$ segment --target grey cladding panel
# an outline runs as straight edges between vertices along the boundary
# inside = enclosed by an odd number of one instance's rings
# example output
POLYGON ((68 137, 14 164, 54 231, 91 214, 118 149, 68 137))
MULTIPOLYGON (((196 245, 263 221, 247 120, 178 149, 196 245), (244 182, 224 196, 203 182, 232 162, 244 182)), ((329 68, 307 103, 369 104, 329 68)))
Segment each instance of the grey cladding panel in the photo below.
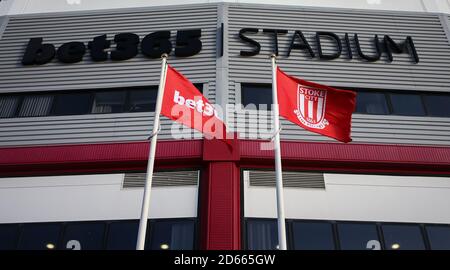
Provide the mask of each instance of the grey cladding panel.
MULTIPOLYGON (((229 103, 240 103, 240 84, 244 82, 255 83, 271 83, 271 66, 269 55, 272 49, 272 42, 267 34, 260 33, 248 35, 261 43, 261 52, 258 56, 245 57, 239 56, 240 50, 250 50, 250 46, 239 39, 238 34, 240 29, 246 27, 284 29, 289 30, 288 34, 279 36, 279 50, 278 65, 289 74, 316 82, 344 88, 346 87, 450 92, 450 43, 439 15, 424 13, 385 13, 368 11, 320 10, 312 9, 240 5, 231 4, 229 8, 229 68, 230 72, 229 95, 229 103), (396 41, 403 41, 408 36, 412 36, 421 61, 415 65, 409 54, 394 54, 394 62, 388 63, 384 52, 380 61, 371 63, 361 60, 357 54, 354 42, 352 44, 353 60, 348 59, 345 44, 342 56, 338 59, 327 61, 318 59, 315 35, 316 31, 328 31, 336 33, 343 39, 345 33, 353 34, 358 33, 361 39, 362 50, 370 55, 374 50, 373 45, 368 41, 378 34, 380 41, 386 33, 396 41), (301 30, 317 55, 313 60, 305 51, 293 50, 289 58, 285 56, 294 30, 301 30)), ((432 145, 450 145, 450 118, 368 115, 354 114, 352 124, 352 137, 354 142, 432 145)), ((252 120, 245 111, 238 110, 227 112, 229 126, 240 133, 241 137, 250 139, 269 138, 273 132, 272 127, 266 128, 263 124, 272 122, 268 115, 252 120)), ((318 141, 332 141, 332 139, 307 131, 283 119, 281 137, 285 140, 318 141)), ((330 52, 328 44, 324 48, 330 52)))
MULTIPOLYGON (((450 145, 450 118, 419 117, 397 116, 369 115, 354 114, 352 120, 352 138, 354 142, 361 143, 413 144, 420 145, 450 145)), ((228 112, 228 126, 239 133, 241 138, 246 139, 270 139, 274 132, 270 113, 265 112, 256 119, 254 115, 250 115, 248 111, 244 112, 239 110, 236 113, 228 112)), ((286 140, 309 141, 335 141, 330 138, 308 131, 286 120, 281 119, 281 139, 286 140)))
MULTIPOLYGON (((39 91, 102 88, 129 86, 158 85, 160 70, 160 60, 145 58, 140 50, 135 58, 124 61, 114 62, 110 60, 103 62, 91 62, 88 50, 82 62, 71 64, 62 64, 55 59, 50 63, 40 66, 22 66, 20 62, 29 39, 33 37, 44 37, 44 43, 49 42, 58 47, 65 42, 80 41, 86 43, 96 36, 106 34, 111 41, 116 33, 131 32, 139 35, 141 39, 147 34, 160 30, 170 30, 173 47, 175 46, 176 30, 191 29, 202 29, 202 51, 193 57, 175 58, 172 53, 169 57, 169 63, 195 83, 203 83, 210 99, 215 100, 215 76, 217 7, 213 5, 193 5, 185 7, 172 7, 106 12, 102 11, 86 14, 75 14, 71 13, 48 15, 24 16, 11 17, 0 43, 0 93, 39 91)), ((120 114, 88 115, 0 119, 0 146, 106 142, 146 140, 152 131, 153 113, 124 113, 120 114)), ((199 133, 191 129, 183 127, 163 117, 159 139, 173 139, 170 132, 174 128, 174 134, 184 139, 201 138, 199 133)))
MULTIPOLYGON (((288 34, 279 36, 280 55, 277 60, 281 68, 290 74, 321 83, 338 86, 376 88, 389 88, 411 90, 436 91, 450 91, 450 45, 438 15, 424 13, 383 14, 369 11, 359 12, 337 10, 333 11, 322 11, 293 8, 277 8, 238 6, 232 5, 229 10, 229 31, 230 79, 240 81, 251 81, 270 82, 271 74, 269 55, 272 49, 272 43, 269 35, 260 33, 248 35, 260 42, 262 47, 260 55, 249 57, 238 56, 241 49, 249 49, 249 45, 239 40, 238 33, 241 28, 247 27, 284 29, 289 30, 288 34), (388 64, 385 52, 380 61, 369 63, 358 58, 353 38, 351 38, 352 48, 354 59, 350 61, 347 56, 347 49, 343 41, 343 55, 338 59, 327 61, 318 59, 315 35, 316 31, 328 31, 336 33, 343 40, 345 33, 352 35, 358 32, 364 52, 370 55, 374 53, 374 46, 371 41, 376 33, 382 39, 385 34, 389 35, 396 41, 403 41, 408 36, 412 36, 420 58, 420 63, 414 64, 409 54, 394 54, 394 61, 388 64), (289 58, 286 55, 292 35, 295 30, 301 30, 317 55, 313 60, 305 51, 293 50, 289 58)), ((331 52, 329 44, 325 41, 325 52, 331 52)))
MULTIPOLYGON (((125 61, 115 62, 110 60, 103 62, 91 62, 88 51, 81 62, 73 64, 62 64, 55 59, 50 63, 40 66, 22 66, 20 62, 29 39, 33 37, 43 37, 45 42, 53 43, 57 48, 62 44, 71 41, 81 41, 86 44, 96 36, 104 34, 111 40, 117 33, 131 32, 139 35, 141 39, 147 34, 160 30, 170 30, 173 47, 175 44, 176 30, 191 29, 195 28, 202 29, 202 39, 203 47, 201 52, 193 57, 181 58, 169 57, 169 62, 193 81, 206 83, 215 78, 216 32, 217 6, 207 5, 203 7, 197 6, 181 8, 172 7, 145 11, 112 12, 105 14, 99 13, 80 15, 44 15, 33 17, 23 16, 11 17, 0 44, 0 92, 12 92, 58 90, 129 86, 136 85, 155 85, 159 84, 160 60, 146 58, 140 51, 136 57, 125 61)), ((214 89, 208 91, 213 95, 214 89)))
MULTIPOLYGON (((86 143, 105 142, 128 141, 139 141, 146 140, 150 136, 153 125, 153 113, 123 113, 121 114, 95 114, 75 116, 68 116, 20 118, 1 119, 0 124, 0 146, 29 145, 55 144, 64 143, 86 143)), ((172 133, 180 139, 197 139, 201 138, 201 134, 193 129, 188 128, 162 117, 161 122, 161 130, 158 135, 158 139, 173 139, 172 133)))

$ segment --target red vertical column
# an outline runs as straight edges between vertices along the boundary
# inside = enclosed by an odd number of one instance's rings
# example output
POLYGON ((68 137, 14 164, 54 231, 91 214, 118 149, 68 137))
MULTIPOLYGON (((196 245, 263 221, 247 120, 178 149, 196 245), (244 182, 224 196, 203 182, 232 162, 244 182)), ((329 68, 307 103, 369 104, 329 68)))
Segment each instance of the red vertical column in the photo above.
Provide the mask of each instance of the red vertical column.
POLYGON ((240 158, 239 141, 236 139, 231 141, 231 146, 219 140, 204 140, 203 149, 203 160, 205 165, 202 178, 201 186, 200 217, 201 223, 200 227, 201 249, 214 250, 235 250, 241 248, 241 229, 240 190, 240 170, 238 164, 240 158))

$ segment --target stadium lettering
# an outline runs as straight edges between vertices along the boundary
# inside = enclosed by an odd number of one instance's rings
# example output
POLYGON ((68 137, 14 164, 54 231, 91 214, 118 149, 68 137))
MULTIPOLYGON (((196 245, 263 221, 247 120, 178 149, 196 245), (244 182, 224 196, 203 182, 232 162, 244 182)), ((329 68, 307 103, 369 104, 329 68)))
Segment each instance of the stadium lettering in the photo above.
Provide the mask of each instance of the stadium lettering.
MULTIPOLYGON (((419 57, 412 38, 408 35, 403 42, 396 42, 388 35, 384 35, 382 42, 376 34, 371 42, 375 52, 370 53, 364 52, 360 42, 361 38, 358 34, 354 34, 352 39, 355 48, 360 58, 370 62, 378 61, 381 57, 382 53, 386 53, 388 62, 392 62, 394 59, 393 54, 408 53, 411 57, 414 63, 419 63, 419 57)), ((347 59, 353 59, 353 51, 351 39, 348 33, 341 37, 334 33, 330 32, 316 32, 314 39, 317 50, 318 58, 325 60, 332 60, 341 57, 344 51, 347 55, 347 59), (325 51, 323 44, 325 41, 328 45, 325 51)), ((279 54, 278 40, 279 36, 288 34, 288 31, 283 29, 267 29, 249 28, 242 28, 239 32, 239 38, 250 46, 251 50, 240 50, 240 56, 254 56, 260 53, 261 45, 255 38, 261 33, 270 36, 272 47, 272 53, 279 54)), ((312 58, 316 58, 316 54, 308 41, 305 37, 302 31, 297 31, 293 32, 290 38, 290 43, 285 56, 289 57, 295 50, 299 51, 303 51, 312 58)))

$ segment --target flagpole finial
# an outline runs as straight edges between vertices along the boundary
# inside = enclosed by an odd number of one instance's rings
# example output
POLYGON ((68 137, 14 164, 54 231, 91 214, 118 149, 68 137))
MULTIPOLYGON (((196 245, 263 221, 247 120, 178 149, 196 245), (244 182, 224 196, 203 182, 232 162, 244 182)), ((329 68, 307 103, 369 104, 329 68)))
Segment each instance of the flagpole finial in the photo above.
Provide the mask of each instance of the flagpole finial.
POLYGON ((277 57, 275 53, 274 53, 270 55, 270 58, 275 58, 276 60, 276 56, 277 57))
POLYGON ((168 54, 167 53, 163 53, 161 56, 161 58, 168 58, 168 54))

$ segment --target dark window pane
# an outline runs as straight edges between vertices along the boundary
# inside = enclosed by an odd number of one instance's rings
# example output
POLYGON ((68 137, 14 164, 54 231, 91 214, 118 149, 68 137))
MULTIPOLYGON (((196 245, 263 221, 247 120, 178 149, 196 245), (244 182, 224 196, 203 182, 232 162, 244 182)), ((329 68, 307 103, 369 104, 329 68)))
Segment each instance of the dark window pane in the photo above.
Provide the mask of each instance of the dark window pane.
POLYGON ((151 249, 156 250, 160 249, 181 250, 192 250, 194 247, 194 221, 159 221, 152 224, 151 233, 151 249))
POLYGON ((0 97, 0 118, 3 118, 14 117, 19 103, 19 97, 10 96, 6 96, 4 97, 0 97))
POLYGON ((50 110, 52 105, 53 97, 54 96, 48 95, 31 95, 33 96, 28 96, 24 97, 19 113, 18 117, 39 116, 45 116, 50 114, 50 110))
POLYGON ((323 222, 293 222, 293 238, 294 242, 293 245, 295 250, 333 250, 335 249, 333 233, 332 228, 332 224, 323 222))
POLYGON ((253 108, 258 108, 262 110, 271 110, 272 100, 272 90, 271 85, 262 85, 246 84, 242 84, 241 90, 242 96, 242 102, 243 106, 248 107, 246 106, 251 105, 256 106, 253 108))
POLYGON ((65 93, 63 94, 57 94, 55 97, 55 103, 53 109, 52 114, 57 115, 77 115, 86 114, 91 111, 91 93, 65 93))
POLYGON ((374 224, 343 223, 337 224, 338 232, 339 236, 340 246, 342 250, 369 250, 374 249, 378 250, 382 248, 378 237, 376 225, 374 224))
POLYGON ((426 230, 430 244, 432 250, 450 250, 450 226, 441 226, 434 225, 430 226, 426 226, 426 230))
POLYGON ((428 115, 438 117, 450 117, 450 94, 446 95, 434 95, 428 94, 424 96, 424 100, 428 115))
POLYGON ((247 246, 249 250, 273 250, 277 249, 278 241, 277 228, 277 224, 275 220, 247 220, 247 246))
POLYGON ((115 222, 110 224, 107 239, 107 250, 135 250, 137 241, 138 228, 139 224, 138 221, 125 221, 123 222, 115 222))
POLYGON ((128 111, 133 112, 143 112, 154 111, 155 109, 157 94, 157 89, 153 88, 149 88, 136 90, 130 90, 129 95, 129 106, 128 111))
POLYGON ((11 250, 16 249, 18 237, 18 226, 16 225, 0 225, 0 250, 11 250))
POLYGON ((382 230, 386 246, 386 249, 393 250, 399 249, 404 250, 421 250, 425 249, 424 243, 420 228, 418 225, 382 225, 382 230))
POLYGON ((203 95, 203 84, 201 83, 195 83, 194 85, 203 95))
POLYGON ((392 112, 393 114, 404 115, 417 116, 421 116, 425 115, 423 104, 420 95, 414 94, 407 94, 391 93, 390 95, 392 106, 393 111, 392 112))
POLYGON ((123 112, 124 105, 125 101, 126 93, 125 91, 104 91, 95 93, 94 103, 92 111, 94 113, 118 113, 123 112))
POLYGON ((58 248, 57 244, 61 229, 61 224, 25 224, 23 226, 19 241, 18 249, 23 250, 45 250, 54 249, 58 248))
POLYGON ((65 229, 62 246, 62 249, 91 250, 98 250, 103 249, 103 243, 105 228, 105 223, 75 223, 73 224, 68 224, 65 229))
POLYGON ((356 113, 369 114, 378 114, 382 115, 389 114, 388 106, 387 105, 386 98, 385 94, 377 92, 358 92, 357 94, 356 113))

